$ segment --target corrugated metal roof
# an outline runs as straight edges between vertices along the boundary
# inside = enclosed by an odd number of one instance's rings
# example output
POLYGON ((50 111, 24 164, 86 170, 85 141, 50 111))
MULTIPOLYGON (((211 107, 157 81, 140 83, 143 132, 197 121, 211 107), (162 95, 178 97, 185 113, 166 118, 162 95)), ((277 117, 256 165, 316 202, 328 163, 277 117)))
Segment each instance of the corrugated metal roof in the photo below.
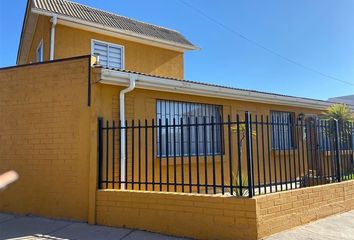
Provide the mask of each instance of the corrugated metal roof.
POLYGON ((184 79, 184 80, 179 79, 170 77, 167 77, 149 74, 134 71, 126 70, 121 69, 104 67, 100 67, 104 69, 112 70, 129 73, 136 74, 144 76, 159 78, 163 78, 164 79, 182 81, 188 83, 199 84, 201 85, 215 87, 229 89, 240 91, 242 91, 246 93, 249 92, 263 94, 274 96, 284 97, 288 97, 290 98, 307 100, 320 102, 325 103, 334 103, 331 101, 329 101, 311 98, 302 97, 298 97, 289 95, 274 93, 261 91, 255 90, 245 89, 234 87, 221 85, 208 83, 195 81, 189 80, 184 79))
POLYGON ((139 21, 125 17, 112 13, 90 7, 70 1, 66 0, 33 0, 34 5, 34 9, 36 9, 51 12, 59 15, 63 15, 94 23, 103 25, 121 30, 154 38, 170 42, 189 46, 194 48, 196 47, 177 31, 139 21))

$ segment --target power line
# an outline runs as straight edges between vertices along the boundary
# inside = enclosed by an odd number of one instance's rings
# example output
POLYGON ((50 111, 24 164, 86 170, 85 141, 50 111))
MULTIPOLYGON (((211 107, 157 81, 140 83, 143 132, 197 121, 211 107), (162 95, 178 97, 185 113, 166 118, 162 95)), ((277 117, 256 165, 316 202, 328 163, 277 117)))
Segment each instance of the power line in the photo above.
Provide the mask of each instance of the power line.
POLYGON ((261 44, 256 41, 251 39, 243 34, 231 28, 219 21, 211 17, 201 10, 183 0, 179 0, 179 2, 200 14, 201 15, 206 18, 210 21, 216 24, 225 30, 226 30, 249 42, 254 45, 280 58, 299 67, 303 68, 307 70, 318 74, 329 79, 346 84, 353 86, 354 86, 354 83, 349 82, 330 75, 322 72, 311 67, 305 65, 301 63, 283 55, 261 44))

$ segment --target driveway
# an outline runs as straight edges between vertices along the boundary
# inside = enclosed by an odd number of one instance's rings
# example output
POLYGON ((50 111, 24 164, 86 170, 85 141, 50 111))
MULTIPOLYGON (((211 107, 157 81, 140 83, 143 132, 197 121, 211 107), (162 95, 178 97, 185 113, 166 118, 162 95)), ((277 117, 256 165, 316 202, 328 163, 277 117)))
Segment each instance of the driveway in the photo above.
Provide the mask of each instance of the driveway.
MULTIPOLYGON (((53 220, 45 218, 29 216, 20 216, 0 213, 0 239, 33 240, 123 240, 136 240, 140 239, 147 240, 181 240, 186 238, 177 238, 144 231, 91 225, 84 223, 57 220, 53 220)), ((283 232, 271 236, 264 239, 265 240, 353 240, 354 238, 354 211, 349 212, 333 216, 302 226, 283 232)))

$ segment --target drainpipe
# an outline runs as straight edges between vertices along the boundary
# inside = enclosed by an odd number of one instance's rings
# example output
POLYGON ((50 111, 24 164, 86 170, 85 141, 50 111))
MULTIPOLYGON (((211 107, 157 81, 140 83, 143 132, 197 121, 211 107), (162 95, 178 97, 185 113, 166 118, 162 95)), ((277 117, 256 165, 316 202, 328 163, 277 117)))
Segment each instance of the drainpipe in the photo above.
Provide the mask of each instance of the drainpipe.
POLYGON ((52 24, 51 29, 50 46, 50 60, 54 60, 54 56, 55 34, 55 27, 57 23, 57 15, 53 15, 53 17, 51 19, 52 24))
POLYGON ((125 149, 126 139, 125 118, 125 94, 133 90, 134 90, 136 81, 136 76, 132 74, 130 76, 130 82, 129 87, 124 89, 120 91, 120 111, 121 131, 121 180, 122 184, 121 185, 121 189, 125 189, 126 185, 125 183, 126 179, 125 173, 126 161, 126 153, 125 149))

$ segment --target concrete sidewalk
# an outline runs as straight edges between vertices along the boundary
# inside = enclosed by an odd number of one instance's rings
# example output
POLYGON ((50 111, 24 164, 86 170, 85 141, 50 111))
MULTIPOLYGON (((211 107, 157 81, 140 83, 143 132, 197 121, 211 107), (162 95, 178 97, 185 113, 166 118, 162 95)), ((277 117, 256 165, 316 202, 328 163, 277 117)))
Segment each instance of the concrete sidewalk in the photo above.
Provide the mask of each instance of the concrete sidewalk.
MULTIPOLYGON (((28 216, 20 216, 0 213, 0 239, 35 240, 122 240, 141 240, 181 240, 187 238, 177 238, 144 231, 91 225, 84 223, 57 220, 53 220, 45 218, 28 216)), ((349 212, 333 216, 302 226, 267 237, 265 240, 354 240, 354 211, 349 212)))
POLYGON ((265 240, 354 240, 354 211, 348 212, 332 216, 310 223, 305 225, 294 228, 290 230, 275 234, 271 236, 264 239, 265 240))
POLYGON ((28 216, 20 216, 0 213, 0 239, 32 240, 109 240, 142 240, 140 239, 149 240, 181 240, 186 238, 178 238, 142 231, 129 229, 105 227, 105 226, 90 225, 85 223, 74 222, 57 220, 53 220, 45 218, 28 216))

